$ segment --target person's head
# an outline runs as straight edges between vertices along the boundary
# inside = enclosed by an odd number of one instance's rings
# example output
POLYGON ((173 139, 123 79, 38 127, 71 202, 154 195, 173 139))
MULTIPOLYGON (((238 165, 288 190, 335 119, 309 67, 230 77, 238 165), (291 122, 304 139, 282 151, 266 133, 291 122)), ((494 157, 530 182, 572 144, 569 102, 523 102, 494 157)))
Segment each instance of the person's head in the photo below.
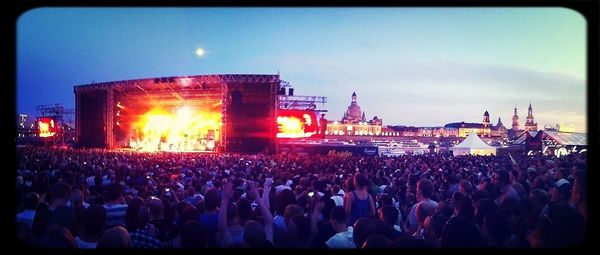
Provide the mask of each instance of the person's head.
POLYGON ((117 202, 122 196, 122 188, 120 184, 116 183, 112 183, 108 185, 106 189, 107 194, 107 198, 109 202, 117 202))
POLYGON ((531 191, 529 195, 529 200, 533 205, 538 207, 542 207, 548 203, 549 201, 549 196, 547 192, 541 189, 535 189, 531 191))
POLYGON ((483 247, 483 242, 479 230, 474 223, 464 218, 460 217, 451 217, 448 221, 444 227, 440 244, 441 248, 479 248, 483 247))
POLYGON ((553 174, 554 172, 553 176, 553 180, 556 181, 557 181, 565 177, 564 175, 563 177, 563 171, 562 173, 561 169, 554 169, 553 174))
POLYGON ((156 219, 160 219, 164 217, 164 204, 162 200, 156 198, 152 198, 148 203, 148 209, 150 210, 150 214, 152 218, 156 219))
POLYGON ((455 206, 456 215, 460 217, 463 217, 470 220, 475 220, 474 213, 474 209, 470 197, 466 196, 465 196, 459 200, 455 206))
POLYGON ((387 193, 383 193, 379 196, 378 201, 379 207, 388 206, 393 206, 393 201, 392 197, 388 194, 387 193))
POLYGON ((275 200, 275 210, 276 214, 281 215, 283 215, 287 206, 291 204, 296 204, 297 202, 296 197, 292 191, 287 189, 284 189, 276 195, 275 200))
POLYGON ((500 170, 493 175, 492 182, 496 187, 501 188, 505 186, 510 183, 510 176, 507 170, 500 170))
POLYGON ((342 188, 338 185, 334 185, 332 188, 332 195, 335 196, 339 195, 339 193, 341 189, 342 188))
POLYGON ((552 224, 550 219, 547 217, 540 217, 537 221, 534 228, 531 232, 526 238, 528 241, 531 248, 546 248, 551 247, 555 240, 554 241, 556 234, 556 230, 552 224))
POLYGON ((395 225, 395 224, 398 219, 399 215, 399 210, 392 206, 382 206, 378 211, 378 218, 387 224, 392 226, 395 225))
POLYGON ((198 219, 199 215, 199 214, 198 210, 192 207, 187 207, 182 213, 179 218, 178 226, 183 226, 186 222, 190 220, 194 220, 198 219))
POLYGON ((98 238, 102 231, 107 217, 105 208, 102 205, 92 204, 85 210, 84 214, 83 225, 83 229, 87 236, 91 238, 98 238))
POLYGON ((146 226, 150 220, 151 220, 149 211, 150 211, 146 205, 141 205, 138 210, 137 215, 137 220, 136 224, 138 228, 142 228, 146 226))
POLYGON ((77 235, 79 227, 78 225, 76 216, 73 208, 64 205, 56 207, 50 218, 49 224, 56 224, 66 228, 74 235, 77 235))
POLYGON ((43 248, 52 248, 73 249, 78 248, 77 244, 74 237, 68 229, 62 226, 58 225, 51 225, 44 235, 40 241, 40 246, 43 248))
POLYGON ((236 222, 238 218, 238 212, 237 205, 231 201, 228 203, 227 212, 227 221, 230 222, 236 222))
POLYGON ((346 224, 348 220, 348 215, 343 206, 336 206, 331 210, 330 215, 330 221, 332 225, 332 226, 337 232, 346 230, 346 224))
POLYGON ((484 221, 484 227, 485 231, 481 231, 487 235, 488 240, 493 240, 494 243, 501 246, 510 236, 510 228, 509 223, 507 219, 504 215, 497 212, 490 212, 485 216, 484 221))
POLYGON ((128 232, 125 228, 120 226, 116 226, 108 230, 102 235, 98 241, 96 248, 100 249, 103 248, 132 248, 132 241, 128 232))
POLYGON ((362 246, 366 240, 369 235, 376 233, 377 230, 375 222, 371 219, 366 217, 360 217, 355 223, 353 227, 353 240, 357 248, 358 247, 362 247, 362 246))
POLYGON ((436 212, 431 216, 427 217, 424 222, 425 236, 426 240, 436 241, 441 237, 443 228, 447 221, 448 221, 448 217, 442 213, 438 212, 436 212))
POLYGON ((29 192, 23 197, 23 201, 24 209, 29 210, 36 210, 38 206, 39 202, 39 196, 37 193, 33 192, 29 192))
POLYGON ((427 199, 431 198, 432 194, 433 194, 434 186, 430 179, 422 179, 417 182, 416 192, 417 190, 417 200, 427 199))
POLYGON ((556 231, 555 233, 559 234, 558 238, 553 243, 554 247, 566 247, 578 244, 586 237, 586 225, 583 216, 575 209, 568 205, 557 204, 549 207, 548 216, 556 231))
POLYGON ((217 210, 220 204, 220 200, 221 200, 220 194, 218 190, 214 188, 212 188, 207 191, 206 190, 205 201, 206 212, 213 212, 217 210))
POLYGON ((196 192, 195 188, 192 186, 190 186, 186 191, 186 195, 192 197, 190 196, 194 196, 196 192))
POLYGON ((570 182, 565 179, 560 179, 560 180, 556 182, 554 187, 551 189, 550 194, 550 199, 552 202, 567 201, 569 198, 571 194, 571 190, 572 186, 570 182))
POLYGON ((133 197, 128 203, 127 212, 126 210, 125 219, 125 224, 129 232, 135 231, 138 227, 137 223, 138 221, 138 212, 140 207, 145 204, 144 200, 142 198, 138 197, 133 197))
POLYGON ((55 200, 63 199, 64 200, 68 200, 71 193, 71 187, 67 184, 60 182, 55 184, 52 190, 52 198, 55 200))
POLYGON ((367 188, 369 185, 369 181, 367 177, 365 175, 361 174, 358 174, 354 176, 354 180, 353 183, 355 188, 358 189, 367 189, 367 188))
POLYGON ((300 216, 304 214, 304 209, 298 205, 296 204, 291 204, 287 206, 285 211, 284 213, 284 217, 289 220, 297 216, 300 216))
POLYGON ((251 247, 257 247, 261 245, 266 239, 266 235, 264 227, 261 223, 252 220, 247 222, 246 223, 244 227, 244 235, 243 233, 244 242, 251 247))
POLYGON ((202 224, 194 220, 189 220, 182 226, 181 233, 181 242, 182 248, 205 248, 207 241, 205 233, 202 224))
POLYGON ((291 229, 295 229, 298 238, 297 240, 301 243, 305 243, 310 235, 310 220, 306 217, 303 215, 295 215, 290 221, 291 223, 292 221, 295 227, 291 229))
POLYGON ((475 217, 475 222, 480 226, 482 226, 484 222, 484 217, 489 213, 498 211, 498 206, 492 199, 488 198, 484 198, 476 202, 475 213, 474 211, 475 217))
POLYGON ((326 221, 328 218, 329 220, 330 213, 332 209, 336 206, 335 203, 331 198, 326 196, 323 196, 319 198, 318 202, 318 206, 322 207, 321 208, 321 212, 326 221))
POLYGON ((74 205, 78 205, 83 203, 83 192, 81 190, 77 189, 76 189, 72 191, 71 196, 71 200, 74 205))
POLYGON ((464 179, 459 182, 459 192, 465 195, 470 195, 473 189, 471 183, 464 179))
POLYGON ((247 220, 254 219, 256 215, 252 208, 252 206, 250 202, 246 199, 240 199, 237 203, 238 213, 240 218, 240 222, 243 226, 247 220))
POLYGON ((390 241, 384 236, 380 234, 375 233, 370 235, 369 235, 364 243, 361 248, 377 248, 381 249, 384 248, 388 248, 390 245, 390 241))
POLYGON ((446 217, 450 218, 453 214, 454 210, 451 203, 450 199, 446 199, 448 200, 443 200, 439 202, 437 208, 436 206, 435 212, 439 212, 444 214, 446 217))

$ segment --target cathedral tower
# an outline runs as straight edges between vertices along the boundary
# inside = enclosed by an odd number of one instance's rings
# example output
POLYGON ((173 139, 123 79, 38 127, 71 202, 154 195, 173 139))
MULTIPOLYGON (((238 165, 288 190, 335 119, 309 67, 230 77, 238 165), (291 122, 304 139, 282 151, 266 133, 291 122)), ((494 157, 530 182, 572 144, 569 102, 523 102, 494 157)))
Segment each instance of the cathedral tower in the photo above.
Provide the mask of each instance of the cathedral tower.
POLYGON ((512 118, 512 131, 517 132, 519 131, 519 118, 517 114, 517 110, 516 105, 514 109, 514 114, 512 118))

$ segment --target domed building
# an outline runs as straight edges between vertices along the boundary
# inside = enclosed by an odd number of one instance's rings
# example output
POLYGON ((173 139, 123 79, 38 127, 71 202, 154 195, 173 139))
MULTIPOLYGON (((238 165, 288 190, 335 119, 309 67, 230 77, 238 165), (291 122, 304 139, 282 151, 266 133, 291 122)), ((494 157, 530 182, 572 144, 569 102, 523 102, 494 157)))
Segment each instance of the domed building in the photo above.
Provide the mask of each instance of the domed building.
POLYGON ((366 121, 364 112, 362 112, 360 107, 357 103, 357 96, 355 92, 353 92, 352 96, 352 100, 350 105, 344 115, 342 119, 342 123, 347 124, 351 124, 355 123, 364 122, 366 121))
MULTIPOLYGON (((349 106, 340 122, 336 121, 328 122, 327 126, 326 135, 360 136, 393 136, 392 132, 385 132, 382 128, 383 120, 375 116, 370 120, 366 120, 366 115, 361 109, 357 102, 357 95, 353 91, 351 103, 349 106)), ((398 132, 393 133, 397 136, 398 132)))

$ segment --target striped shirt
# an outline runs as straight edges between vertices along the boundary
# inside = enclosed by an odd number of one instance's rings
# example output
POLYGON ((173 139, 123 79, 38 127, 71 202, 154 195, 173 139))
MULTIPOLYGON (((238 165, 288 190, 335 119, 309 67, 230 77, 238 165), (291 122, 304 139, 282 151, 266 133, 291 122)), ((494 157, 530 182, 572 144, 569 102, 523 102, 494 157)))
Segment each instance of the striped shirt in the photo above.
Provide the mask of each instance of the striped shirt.
POLYGON ((113 226, 120 225, 125 226, 125 216, 127 209, 127 204, 105 204, 104 207, 106 211, 107 218, 106 219, 105 227, 108 228, 115 227, 113 226))

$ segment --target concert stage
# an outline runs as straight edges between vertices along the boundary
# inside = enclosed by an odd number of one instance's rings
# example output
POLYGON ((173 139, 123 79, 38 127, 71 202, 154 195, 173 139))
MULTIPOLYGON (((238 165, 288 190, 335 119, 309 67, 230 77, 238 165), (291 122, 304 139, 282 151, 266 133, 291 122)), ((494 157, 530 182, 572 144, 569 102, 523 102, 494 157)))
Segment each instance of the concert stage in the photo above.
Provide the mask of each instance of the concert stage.
POLYGON ((276 144, 278 104, 278 92, 282 82, 279 75, 243 75, 206 75, 165 77, 97 83, 75 86, 74 91, 76 99, 76 139, 78 147, 118 150, 196 152, 245 152, 252 153, 261 152, 270 153, 275 151, 276 144))

